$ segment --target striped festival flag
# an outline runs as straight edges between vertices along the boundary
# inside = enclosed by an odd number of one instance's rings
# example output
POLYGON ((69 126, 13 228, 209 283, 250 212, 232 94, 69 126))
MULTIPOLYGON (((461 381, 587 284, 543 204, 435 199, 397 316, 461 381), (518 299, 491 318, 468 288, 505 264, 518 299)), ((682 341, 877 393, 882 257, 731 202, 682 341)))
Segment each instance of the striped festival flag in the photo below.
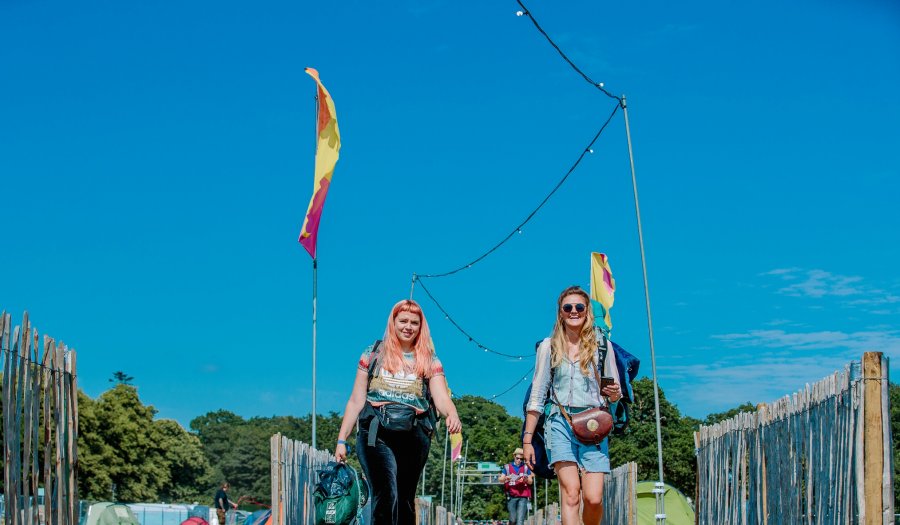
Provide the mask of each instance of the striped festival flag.
POLYGON ((451 462, 451 463, 459 459, 462 451, 462 445, 463 441, 461 433, 450 434, 451 462))
MULTIPOLYGON (((612 327, 610 315, 610 310, 614 304, 615 285, 608 259, 606 255, 602 253, 592 252, 591 257, 591 298, 602 306, 602 319, 606 326, 604 331, 608 333, 612 327)), ((598 318, 601 316, 594 316, 598 318)))
POLYGON ((317 235, 325 200, 330 184, 335 166, 338 160, 341 143, 334 103, 330 95, 320 80, 318 72, 312 68, 304 69, 317 83, 318 112, 317 127, 317 146, 315 160, 314 189, 305 218, 299 239, 300 244, 308 251, 312 258, 316 260, 317 235))

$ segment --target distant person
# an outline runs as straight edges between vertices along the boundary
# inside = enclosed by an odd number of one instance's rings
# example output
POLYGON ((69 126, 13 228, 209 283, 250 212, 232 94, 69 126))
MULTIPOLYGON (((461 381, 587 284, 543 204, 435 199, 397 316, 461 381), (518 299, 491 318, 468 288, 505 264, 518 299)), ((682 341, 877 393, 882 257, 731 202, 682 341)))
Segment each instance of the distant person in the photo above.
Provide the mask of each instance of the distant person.
POLYGON ((514 461, 503 466, 499 480, 503 486, 508 499, 509 525, 524 525, 527 516, 528 504, 529 500, 532 496, 532 488, 534 481, 534 474, 524 462, 524 452, 521 447, 514 450, 514 461))
POLYGON ((237 504, 230 501, 227 495, 227 491, 229 490, 230 486, 228 482, 223 482, 223 483, 214 496, 214 502, 219 525, 226 525, 226 512, 233 508, 237 509, 237 504))
POLYGON ((414 502, 417 484, 427 459, 434 427, 430 414, 429 392, 437 411, 444 417, 450 434, 460 432, 461 424, 455 406, 450 398, 442 364, 435 354, 428 325, 421 307, 413 300, 403 300, 394 305, 389 316, 383 342, 366 349, 359 360, 352 392, 346 406, 334 454, 338 461, 345 461, 347 454, 347 438, 357 425, 356 448, 360 463, 371 487, 372 505, 372 525, 415 525, 416 518, 414 502))
POLYGON ((603 370, 615 380, 612 384, 601 387, 597 377, 599 346, 589 294, 579 287, 573 286, 564 290, 558 297, 555 325, 551 337, 545 339, 538 345, 531 396, 528 402, 523 442, 525 461, 533 466, 535 455, 531 441, 539 416, 545 409, 545 403, 550 403, 544 438, 546 442, 550 465, 554 468, 560 483, 562 525, 599 525, 603 512, 602 499, 605 474, 610 472, 607 438, 597 445, 588 445, 578 440, 561 409, 566 410, 566 414, 576 414, 590 408, 607 405, 620 401, 622 395, 613 352, 607 352, 603 370), (581 502, 583 506, 582 516, 578 516, 581 502), (547 399, 548 388, 552 391, 551 399, 547 399))

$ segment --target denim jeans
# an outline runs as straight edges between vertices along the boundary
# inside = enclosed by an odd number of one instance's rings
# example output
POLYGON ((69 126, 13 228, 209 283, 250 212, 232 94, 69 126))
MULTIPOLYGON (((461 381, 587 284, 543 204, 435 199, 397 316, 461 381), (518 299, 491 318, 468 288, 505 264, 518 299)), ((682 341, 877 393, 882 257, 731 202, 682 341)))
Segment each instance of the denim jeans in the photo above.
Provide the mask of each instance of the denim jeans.
POLYGON ((368 525, 416 525, 415 505, 414 501, 419 478, 427 460, 430 444, 430 439, 418 424, 409 431, 391 431, 379 427, 374 448, 368 445, 368 425, 360 423, 356 443, 358 458, 369 483, 372 505, 372 522, 368 525))
POLYGON ((510 516, 509 519, 509 525, 524 525, 527 515, 528 498, 524 497, 510 497, 508 501, 508 508, 510 516))

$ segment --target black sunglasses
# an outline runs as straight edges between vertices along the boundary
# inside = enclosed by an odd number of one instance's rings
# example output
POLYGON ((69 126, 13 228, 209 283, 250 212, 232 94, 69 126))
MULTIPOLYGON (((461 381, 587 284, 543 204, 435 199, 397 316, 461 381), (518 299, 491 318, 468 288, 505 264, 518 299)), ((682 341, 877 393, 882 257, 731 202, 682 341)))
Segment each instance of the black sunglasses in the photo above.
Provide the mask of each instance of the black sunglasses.
POLYGON ((567 303, 562 305, 562 310, 567 313, 570 313, 574 309, 579 313, 585 312, 586 305, 582 303, 571 304, 567 303))

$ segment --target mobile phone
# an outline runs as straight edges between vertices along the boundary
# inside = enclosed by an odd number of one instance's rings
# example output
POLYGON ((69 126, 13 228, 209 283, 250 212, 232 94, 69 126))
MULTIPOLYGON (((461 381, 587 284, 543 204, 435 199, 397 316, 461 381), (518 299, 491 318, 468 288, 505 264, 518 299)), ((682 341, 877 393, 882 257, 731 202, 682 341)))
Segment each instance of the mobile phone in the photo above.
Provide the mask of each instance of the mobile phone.
POLYGON ((605 377, 601 377, 601 382, 600 384, 602 389, 615 384, 617 383, 613 377, 608 377, 604 376, 605 377))

